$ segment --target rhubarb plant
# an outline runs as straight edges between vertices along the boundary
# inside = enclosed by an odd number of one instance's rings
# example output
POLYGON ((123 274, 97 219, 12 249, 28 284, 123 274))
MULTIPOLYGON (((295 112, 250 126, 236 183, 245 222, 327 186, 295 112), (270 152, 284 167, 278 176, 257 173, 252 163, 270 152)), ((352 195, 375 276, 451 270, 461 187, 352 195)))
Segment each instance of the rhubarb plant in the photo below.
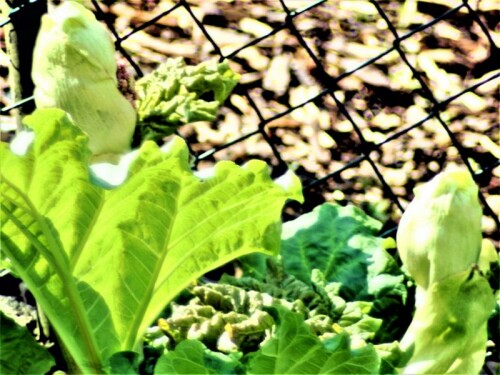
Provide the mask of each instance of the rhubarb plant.
MULTIPOLYGON (((2 260, 25 282, 57 333, 62 345, 83 373, 114 371, 118 352, 140 352, 142 334, 166 304, 188 285, 206 272, 242 255, 254 252, 277 253, 279 246, 281 208, 287 199, 302 199, 300 183, 295 175, 288 173, 276 182, 271 181, 266 163, 253 160, 241 168, 230 162, 220 162, 212 169, 196 174, 190 170, 187 145, 178 137, 160 148, 153 142, 142 142, 140 149, 129 153, 137 118, 134 108, 118 91, 113 44, 105 29, 88 10, 76 2, 68 1, 44 17, 34 52, 36 63, 33 70, 37 111, 23 121, 26 127, 10 145, 1 144, 1 182, 2 260)), ((138 103, 142 120, 150 112, 167 117, 165 103, 183 115, 181 122, 194 121, 215 111, 233 88, 238 78, 225 64, 208 63, 194 69, 182 67, 182 78, 171 88, 155 102, 148 96, 140 96, 138 103), (191 100, 211 89, 217 101, 205 108, 203 99, 191 100)), ((145 83, 155 93, 154 79, 167 81, 167 77, 154 75, 145 83)))
POLYGON ((279 248, 281 226, 280 215, 283 204, 288 199, 302 200, 300 183, 295 175, 289 173, 277 182, 271 181, 265 162, 253 161, 240 168, 231 162, 221 162, 202 177, 190 171, 187 145, 178 137, 161 148, 148 141, 124 164, 108 165, 107 171, 115 169, 115 173, 100 174, 99 169, 92 171, 89 167, 90 150, 87 145, 87 137, 62 110, 46 109, 26 118, 25 125, 33 130, 33 142, 27 146, 15 140, 10 146, 2 142, 0 150, 2 245, 3 256, 8 257, 14 270, 28 286, 55 329, 63 344, 84 373, 104 373, 108 359, 118 351, 140 351, 142 334, 170 300, 201 275, 239 256, 258 251, 276 255, 279 248), (117 184, 116 175, 124 176, 124 181, 117 184))
MULTIPOLYGON (((488 319, 495 305, 494 290, 498 289, 498 254, 490 242, 481 241, 481 212, 473 179, 464 171, 445 172, 416 190, 416 196, 402 218, 397 237, 397 247, 404 266, 402 271, 391 254, 395 241, 376 236, 383 225, 353 206, 343 207, 328 203, 281 226, 281 211, 287 199, 302 201, 301 183, 291 171, 273 182, 263 161, 251 161, 242 167, 226 161, 217 163, 213 168, 195 172, 190 169, 188 145, 175 136, 161 147, 156 144, 184 123, 212 119, 239 79, 226 63, 205 62, 195 67, 186 66, 182 60, 169 60, 137 83, 137 102, 131 103, 118 91, 113 45, 103 26, 80 4, 67 0, 52 14, 44 17, 34 56, 37 63, 33 70, 37 111, 24 119, 26 130, 18 134, 10 144, 0 143, 1 264, 23 280, 53 327, 63 351, 69 356, 69 371, 87 373, 137 373, 142 354, 146 353, 140 373, 152 374, 203 373, 207 374, 362 373, 478 373, 485 357, 488 319), (225 275, 217 282, 199 278, 234 259, 243 277, 225 275), (410 277, 416 283, 416 308, 412 318, 412 290, 410 277), (174 300, 181 292, 191 297, 185 306, 174 300), (130 152, 134 133, 141 147, 130 152)), ((2 316, 0 372, 45 372, 54 363, 51 357, 23 330, 2 316), (21 344, 28 362, 13 351, 21 344)))
POLYGON ((403 358, 396 339, 399 332, 391 327, 404 324, 406 318, 386 319, 394 306, 409 314, 403 303, 406 289, 402 283, 402 274, 386 250, 386 241, 375 235, 381 224, 354 207, 324 204, 313 211, 283 225, 279 258, 256 254, 239 258, 238 263, 243 270, 243 277, 223 276, 219 282, 189 287, 191 298, 183 304, 172 303, 167 317, 161 318, 147 331, 145 338, 150 360, 145 368, 147 374, 173 374, 194 371, 210 374, 225 373, 222 369, 232 368, 233 373, 268 373, 272 374, 293 373, 315 374, 320 373, 342 374, 349 373, 396 373, 396 367, 403 358), (357 294, 349 287, 353 280, 366 284, 364 288, 356 286, 357 294), (350 269, 349 275, 333 270, 350 269), (160 357, 154 366, 154 356, 160 357))
POLYGON ((485 275, 495 257, 488 245, 483 246, 485 262, 480 261, 482 244, 481 237, 481 209, 479 203, 477 186, 467 171, 455 170, 443 172, 416 190, 414 199, 402 217, 397 236, 398 248, 403 262, 417 284, 416 309, 412 322, 401 342, 402 350, 406 351, 409 361, 402 371, 407 374, 452 373, 477 374, 483 365, 486 352, 487 336, 487 321, 494 308, 495 296, 485 275), (486 263, 482 272, 478 264, 486 263))

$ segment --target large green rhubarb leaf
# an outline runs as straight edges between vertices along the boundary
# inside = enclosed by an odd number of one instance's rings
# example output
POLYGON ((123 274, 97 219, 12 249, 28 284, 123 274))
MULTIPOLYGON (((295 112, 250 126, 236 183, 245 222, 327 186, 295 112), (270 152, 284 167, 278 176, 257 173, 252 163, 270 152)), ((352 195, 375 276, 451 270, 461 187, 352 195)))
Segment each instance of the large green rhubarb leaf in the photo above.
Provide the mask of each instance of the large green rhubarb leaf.
POLYGON ((123 158, 119 165, 101 165, 93 168, 93 176, 89 177, 87 138, 61 110, 46 109, 26 118, 26 124, 34 130, 34 142, 28 147, 18 137, 12 145, 0 144, 2 245, 4 253, 10 260, 15 270, 27 284, 83 372, 102 372, 102 364, 115 352, 136 349, 142 333, 170 300, 199 276, 239 256, 258 251, 275 255, 280 247, 281 209, 286 199, 302 199, 300 183, 296 176, 289 173, 275 183, 271 180, 265 163, 253 160, 241 168, 230 162, 220 162, 213 170, 196 175, 189 168, 187 147, 179 137, 161 149, 152 142, 145 142, 140 150, 123 158))

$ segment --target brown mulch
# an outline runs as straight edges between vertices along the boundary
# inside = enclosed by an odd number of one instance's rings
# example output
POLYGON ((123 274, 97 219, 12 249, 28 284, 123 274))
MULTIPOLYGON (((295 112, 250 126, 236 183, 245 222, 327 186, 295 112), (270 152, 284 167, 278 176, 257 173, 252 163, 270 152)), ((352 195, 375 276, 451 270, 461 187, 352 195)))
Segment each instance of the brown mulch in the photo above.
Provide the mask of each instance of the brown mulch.
MULTIPOLYGON (((194 153, 199 154, 256 130, 260 120, 247 97, 253 100, 264 118, 270 118, 313 97, 328 86, 315 62, 289 29, 285 28, 253 46, 243 49, 231 58, 230 66, 242 76, 241 81, 221 111, 216 123, 201 122, 182 127, 179 132, 188 140, 194 153)), ((365 141, 374 146, 426 116, 432 105, 397 52, 393 51, 371 64, 340 80, 333 95, 345 104, 365 141)), ((438 101, 443 100, 500 71, 491 60, 490 41, 463 6, 460 11, 405 39, 401 44, 410 63, 417 68, 438 101)), ((265 130, 282 157, 307 183, 338 170, 361 154, 360 136, 338 108, 333 97, 325 96, 269 123, 265 130)), ((317 58, 323 69, 332 77, 337 77, 392 47, 393 36, 373 5, 366 1, 339 0, 326 2, 294 18, 293 24, 317 58)), ((439 120, 432 119, 371 152, 370 156, 404 207, 411 199, 415 185, 428 179, 451 164, 463 164, 462 157, 439 120)), ((441 117, 467 153, 468 160, 476 171, 491 167, 500 158, 498 112, 498 79, 452 101, 441 113, 441 117)), ((279 0, 255 1, 232 0, 220 1, 189 1, 194 14, 224 54, 229 55, 254 39, 268 33, 285 22, 286 14, 279 0)), ((182 57, 192 64, 216 57, 216 50, 184 7, 180 7, 150 26, 130 36, 122 44, 146 74, 169 57, 182 57)), ((307 192, 306 210, 325 200, 359 205, 391 227, 402 214, 384 190, 370 163, 364 161, 307 192)), ((400 36, 438 17, 462 1, 427 0, 380 2, 400 36)), ((121 36, 174 6, 176 1, 127 0, 100 2, 107 19, 121 36)), ((263 159, 274 165, 279 164, 262 135, 255 135, 220 151, 198 165, 203 169, 218 160, 233 160, 241 164, 251 158, 263 159)), ((500 41, 498 13, 493 0, 477 2, 477 13, 496 42, 500 41)), ((500 167, 495 167, 492 173, 481 180, 481 190, 493 211, 500 212, 499 181, 500 167)), ((1 53, 0 60, 1 107, 10 105, 6 53, 1 53)), ((499 245, 492 217, 484 216, 483 231, 499 245)), ((313 1, 289 0, 284 2, 292 11, 311 5, 313 1)), ((12 118, 1 116, 2 123, 12 122, 12 118)))

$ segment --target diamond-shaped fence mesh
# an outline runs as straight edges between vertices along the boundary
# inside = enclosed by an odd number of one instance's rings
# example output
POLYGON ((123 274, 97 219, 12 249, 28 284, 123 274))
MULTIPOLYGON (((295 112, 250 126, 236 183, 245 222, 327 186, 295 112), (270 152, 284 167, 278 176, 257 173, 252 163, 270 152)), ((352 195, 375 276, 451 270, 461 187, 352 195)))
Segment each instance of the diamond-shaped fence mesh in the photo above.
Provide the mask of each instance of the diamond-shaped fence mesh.
MULTIPOLYGON (((310 210, 323 201, 353 202, 386 223, 384 233, 392 236, 402 211, 412 197, 412 190, 416 184, 427 180, 450 164, 464 165, 473 175, 479 186, 484 213, 483 229, 498 245, 499 165, 498 85, 500 76, 498 13, 494 1, 407 0, 403 1, 320 0, 214 1, 193 0, 145 1, 93 1, 86 3, 113 34, 117 50, 137 77, 143 76, 169 57, 183 57, 190 64, 210 59, 229 60, 231 68, 242 75, 242 79, 222 108, 216 122, 188 124, 179 129, 179 134, 188 141, 198 168, 203 168, 222 158, 242 162, 250 158, 264 159, 272 166, 274 175, 279 175, 287 168, 293 168, 303 181, 306 203, 301 207, 288 207, 287 214, 310 210)), ((7 83, 6 53, 0 61, 2 85, 1 116, 3 130, 14 122, 13 109, 27 113, 33 109, 29 73, 21 73, 24 90, 22 99, 14 96, 7 83)), ((25 28, 24 37, 47 5, 41 1, 8 1, 0 23, 4 41, 8 25, 25 28)), ((30 66, 31 40, 18 37, 18 63, 30 66)))

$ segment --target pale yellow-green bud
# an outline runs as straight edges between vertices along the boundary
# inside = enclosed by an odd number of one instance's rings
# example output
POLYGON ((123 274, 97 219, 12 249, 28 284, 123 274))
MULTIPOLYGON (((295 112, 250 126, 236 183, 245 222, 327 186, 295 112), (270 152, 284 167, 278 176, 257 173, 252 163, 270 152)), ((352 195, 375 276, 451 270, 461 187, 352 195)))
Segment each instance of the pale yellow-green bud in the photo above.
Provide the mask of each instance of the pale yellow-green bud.
POLYGON ((425 290, 433 283, 452 275, 468 269, 471 265, 478 262, 481 246, 481 220, 482 212, 478 198, 478 188, 468 171, 460 170, 454 170, 440 173, 430 181, 415 189, 415 197, 404 213, 399 225, 397 236, 397 246, 403 263, 417 284, 425 290))
POLYGON ((120 93, 117 86, 115 52, 113 43, 104 26, 97 21, 92 13, 81 5, 73 1, 65 1, 51 13, 43 16, 41 25, 34 51, 32 75, 35 86, 35 101, 38 108, 56 107, 65 110, 76 124, 89 135, 89 148, 95 156, 101 157, 108 154, 120 154, 129 150, 136 122, 136 113, 132 106, 120 93))

